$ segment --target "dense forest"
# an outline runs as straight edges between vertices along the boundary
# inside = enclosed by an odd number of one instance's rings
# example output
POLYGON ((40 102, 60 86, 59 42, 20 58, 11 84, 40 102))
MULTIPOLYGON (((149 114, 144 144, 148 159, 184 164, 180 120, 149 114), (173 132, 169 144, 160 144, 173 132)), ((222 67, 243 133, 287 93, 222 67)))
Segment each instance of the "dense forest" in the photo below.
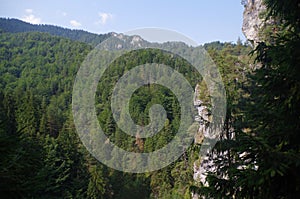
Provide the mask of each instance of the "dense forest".
MULTIPOLYGON (((197 158, 198 146, 191 147, 177 162, 162 170, 145 174, 129 174, 113 170, 99 163, 85 149, 77 136, 71 113, 72 88, 77 71, 85 57, 93 47, 84 43, 76 42, 60 37, 52 36, 46 33, 30 32, 23 33, 1 33, 1 99, 2 115, 1 122, 3 150, 7 154, 2 156, 3 172, 1 183, 2 190, 5 195, 12 197, 57 197, 122 198, 146 198, 150 197, 171 198, 191 195, 189 187, 193 184, 193 163, 197 158)), ((184 73, 194 86, 201 80, 187 62, 176 57, 172 58, 157 50, 146 50, 133 52, 116 61, 108 72, 99 83, 96 106, 100 122, 105 132, 115 144, 129 150, 136 151, 152 151, 163 146, 172 139, 172 133, 178 128, 180 117, 178 103, 174 94, 167 89, 158 85, 150 85, 137 90, 131 100, 131 112, 133 120, 140 124, 146 124, 149 119, 148 113, 152 103, 158 103, 163 105, 167 111, 168 119, 162 132, 150 139, 142 140, 127 135, 121 132, 114 123, 107 99, 114 85, 111 80, 116 79, 131 67, 144 63, 158 62, 180 67, 179 72, 184 73), (125 68, 120 68, 120 63, 125 64, 125 68)), ((243 70, 247 65, 240 60, 246 55, 250 48, 241 44, 219 43, 206 46, 216 60, 221 62, 223 58, 227 58, 227 63, 222 65, 228 83, 238 76, 233 70, 243 70), (236 68, 229 68, 234 64, 236 68)))
MULTIPOLYGON (((1 198, 168 198, 191 198, 194 193, 210 198, 296 198, 300 193, 300 148, 299 144, 300 76, 299 65, 300 61, 299 6, 296 0, 284 1, 266 0, 268 11, 265 17, 278 22, 270 24, 263 33, 265 41, 256 45, 244 44, 239 40, 235 43, 214 42, 203 45, 219 69, 225 86, 227 99, 227 114, 221 136, 210 157, 215 166, 215 172, 208 173, 207 184, 202 184, 193 178, 194 163, 201 160, 199 152, 202 143, 195 143, 174 162, 161 170, 139 174, 127 173, 112 169, 98 162, 86 149, 77 135, 72 113, 72 91, 77 72, 85 58, 95 45, 104 40, 112 34, 100 35, 45 25, 33 25, 14 19, 0 19, 0 166, 0 190, 1 198), (275 28, 277 32, 269 32, 275 28)), ((136 65, 155 62, 173 66, 188 79, 191 85, 198 85, 205 87, 201 76, 195 72, 188 62, 184 59, 156 49, 146 49, 131 52, 117 59, 99 82, 95 98, 97 115, 100 124, 111 142, 129 151, 140 152, 150 152, 160 148, 172 139, 180 123, 180 108, 175 95, 169 89, 156 84, 144 86, 134 92, 130 101, 130 113, 135 123, 142 125, 149 124, 149 108, 154 104, 161 104, 167 112, 167 119, 162 130, 156 135, 146 139, 127 135, 118 127, 113 119, 109 101, 116 80, 126 72, 136 65)), ((208 96, 198 96, 203 100, 208 96)), ((174 46, 180 48, 181 43, 174 46)))

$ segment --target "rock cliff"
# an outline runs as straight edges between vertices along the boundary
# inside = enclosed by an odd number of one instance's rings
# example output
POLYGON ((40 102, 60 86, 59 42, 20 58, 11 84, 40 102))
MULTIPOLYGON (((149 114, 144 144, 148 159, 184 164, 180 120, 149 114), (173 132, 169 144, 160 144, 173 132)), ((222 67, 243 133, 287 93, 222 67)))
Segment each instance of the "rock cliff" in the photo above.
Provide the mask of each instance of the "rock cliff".
MULTIPOLYGON (((267 23, 270 23, 270 21, 265 21, 262 15, 266 10, 266 6, 263 4, 263 0, 243 0, 242 3, 244 7, 243 20, 242 30, 246 38, 251 42, 254 47, 260 42, 264 40, 261 38, 260 33, 267 23)), ((198 111, 198 116, 194 119, 199 122, 200 127, 195 137, 195 144, 201 144, 204 138, 209 135, 209 130, 207 127, 207 123, 209 123, 209 120, 207 116, 207 107, 201 103, 201 100, 194 100, 195 107, 198 111)), ((194 163, 194 181, 203 183, 201 185, 207 185, 205 173, 209 171, 214 171, 215 168, 212 161, 207 157, 200 157, 200 159, 194 163)), ((192 199, 204 198, 195 193, 192 193, 192 199)), ((195 95, 198 96, 197 90, 198 84, 195 90, 195 95)))
POLYGON ((260 32, 260 31, 263 27, 265 23, 265 21, 263 17, 261 17, 261 14, 265 12, 266 8, 264 4, 263 5, 263 0, 245 0, 243 4, 244 6, 243 21, 242 30, 246 38, 254 45, 261 41, 260 32))

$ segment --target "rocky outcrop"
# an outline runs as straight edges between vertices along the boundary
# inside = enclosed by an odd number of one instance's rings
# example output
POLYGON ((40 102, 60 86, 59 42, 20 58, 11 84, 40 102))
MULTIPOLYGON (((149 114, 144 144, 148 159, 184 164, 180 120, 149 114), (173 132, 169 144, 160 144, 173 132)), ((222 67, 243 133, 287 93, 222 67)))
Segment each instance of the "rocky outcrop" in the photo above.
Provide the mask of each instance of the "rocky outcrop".
MULTIPOLYGON (((260 36, 261 31, 269 21, 266 22, 261 15, 266 11, 266 7, 263 3, 263 0, 246 0, 242 1, 245 8, 243 16, 243 25, 242 30, 246 38, 251 42, 254 47, 260 42, 264 40, 260 36)), ((208 109, 202 101, 196 98, 195 97, 194 102, 194 107, 198 110, 198 114, 195 118, 196 121, 199 122, 199 129, 195 136, 195 144, 202 144, 204 138, 209 138, 210 134, 208 126, 210 120, 208 116, 208 109)), ((215 167, 211 158, 207 155, 199 158, 194 164, 194 174, 193 179, 194 177, 195 182, 201 183, 202 185, 207 186, 206 177, 206 172, 214 172, 216 168, 215 167)), ((192 198, 194 199, 203 198, 196 193, 192 193, 192 198)), ((198 88, 198 84, 195 89, 195 96, 199 98, 198 88)), ((226 151, 223 155, 227 155, 226 151)), ((226 175, 221 177, 226 178, 226 175)))
POLYGON ((245 10, 244 8, 243 19, 243 23, 242 30, 245 36, 254 46, 259 42, 261 41, 260 32, 260 31, 266 23, 263 17, 261 17, 261 14, 266 11, 266 7, 263 3, 263 0, 246 0, 244 4, 245 10))
MULTIPOLYGON (((197 83, 195 90, 194 103, 194 107, 195 107, 197 111, 197 115, 195 117, 195 121, 199 123, 199 128, 196 134, 195 133, 194 142, 196 144, 202 144, 204 139, 205 138, 209 138, 210 136, 209 128, 208 128, 210 121, 209 112, 208 108, 202 100, 198 99, 199 95, 199 86, 197 83)), ((210 171, 214 168, 213 166, 213 162, 207 158, 209 157, 207 156, 202 156, 204 157, 199 157, 199 159, 198 160, 194 162, 194 166, 193 169, 194 173, 193 177, 196 182, 199 182, 203 184, 206 184, 206 172, 210 171)), ((192 199, 197 199, 201 197, 196 193, 192 193, 192 199)))

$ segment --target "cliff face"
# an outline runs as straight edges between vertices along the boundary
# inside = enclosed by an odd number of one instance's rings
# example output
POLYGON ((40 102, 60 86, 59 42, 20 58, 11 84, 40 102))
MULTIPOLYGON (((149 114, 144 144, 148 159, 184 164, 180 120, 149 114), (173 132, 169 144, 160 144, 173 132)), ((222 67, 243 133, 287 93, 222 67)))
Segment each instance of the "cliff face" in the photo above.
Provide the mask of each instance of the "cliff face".
MULTIPOLYGON (((242 30, 246 38, 251 42, 254 47, 260 42, 264 40, 260 37, 260 33, 266 24, 270 23, 270 21, 265 21, 261 14, 266 11, 266 7, 263 3, 263 0, 244 0, 244 6, 243 21, 242 30)), ((194 103, 195 107, 198 111, 198 116, 194 119, 199 122, 200 127, 195 137, 195 144, 201 144, 204 138, 205 137, 209 136, 209 130, 206 125, 209 121, 209 118, 207 116, 207 107, 201 103, 201 100, 195 100, 194 103)), ((207 185, 205 173, 209 171, 214 172, 215 168, 212 161, 208 157, 200 157, 200 159, 194 163, 194 180, 197 182, 201 182, 204 186, 207 185)), ((195 193, 192 193, 192 199, 204 198, 195 193)), ((197 90, 198 84, 195 90, 195 95, 198 96, 197 90)))
POLYGON ((265 5, 263 4, 263 0, 247 0, 243 7, 245 7, 243 15, 243 23, 242 30, 246 38, 254 45, 261 41, 260 34, 259 36, 260 29, 264 26, 265 22, 263 18, 260 17, 261 13, 263 13, 266 9, 265 5))
MULTIPOLYGON (((210 138, 210 134, 209 130, 208 125, 210 122, 208 107, 202 101, 198 99, 199 95, 199 84, 197 84, 195 89, 194 104, 195 108, 196 108, 198 113, 196 117, 195 116, 195 121, 199 123, 199 128, 194 138, 194 143, 197 144, 202 144, 205 137, 206 138, 210 138)), ((213 172, 214 169, 213 162, 207 158, 210 158, 207 156, 203 156, 205 157, 201 157, 196 161, 194 163, 194 168, 193 166, 194 173, 193 177, 196 182, 199 182, 205 185, 207 185, 206 180, 206 172, 210 172, 209 171, 213 172)), ((201 197, 196 193, 192 193, 192 198, 194 199, 198 199, 201 197)), ((207 153, 209 153, 208 150, 207 153)))

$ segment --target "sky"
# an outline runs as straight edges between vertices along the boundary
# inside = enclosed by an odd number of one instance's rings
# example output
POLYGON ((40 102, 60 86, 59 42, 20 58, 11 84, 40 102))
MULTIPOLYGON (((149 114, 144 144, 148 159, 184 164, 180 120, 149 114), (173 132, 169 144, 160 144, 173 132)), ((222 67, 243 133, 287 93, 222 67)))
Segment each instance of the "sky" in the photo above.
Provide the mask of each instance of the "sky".
POLYGON ((239 37, 245 41, 244 37, 241 30, 243 14, 243 7, 240 0, 220 0, 216 1, 206 0, 189 0, 185 1, 165 0, 71 0, 53 0, 49 1, 43 0, 0 0, 0 17, 20 19, 35 24, 48 24, 60 26, 73 29, 80 29, 99 34, 110 32, 124 33, 135 29, 152 27, 166 29, 178 32, 200 44, 216 41, 236 42, 239 37))

